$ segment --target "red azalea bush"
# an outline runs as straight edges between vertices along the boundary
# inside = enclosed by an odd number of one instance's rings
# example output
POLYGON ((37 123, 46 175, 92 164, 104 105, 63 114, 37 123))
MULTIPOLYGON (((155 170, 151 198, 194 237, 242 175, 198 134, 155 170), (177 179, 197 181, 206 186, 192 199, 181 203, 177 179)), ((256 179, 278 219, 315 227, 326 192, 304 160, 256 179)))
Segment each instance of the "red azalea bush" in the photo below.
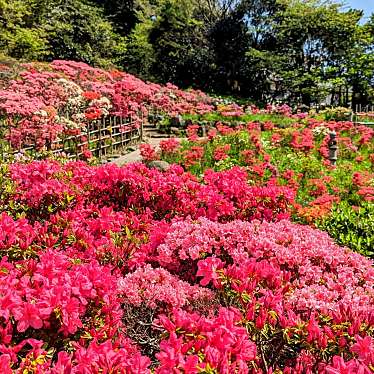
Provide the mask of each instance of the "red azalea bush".
POLYGON ((165 155, 172 154, 176 152, 180 147, 181 146, 179 140, 178 140, 174 138, 172 138, 165 140, 161 141, 159 145, 160 147, 161 152, 165 155))
POLYGON ((104 369, 125 372, 147 372, 148 359, 140 355, 134 345, 120 333, 125 329, 121 321, 121 314, 119 292, 117 285, 117 277, 111 274, 111 270, 93 260, 83 263, 55 250, 45 250, 39 257, 37 261, 33 259, 11 263, 4 256, 0 263, 0 291, 1 295, 0 310, 1 321, 0 326, 0 350, 2 357, 0 365, 2 373, 12 373, 11 367, 17 372, 39 372, 43 373, 78 372, 99 372, 104 369), (74 349, 74 359, 66 353, 74 349), (51 357, 56 354, 53 364, 51 357))
MULTIPOLYGON (((58 163, 53 161, 40 161, 27 164, 14 163, 0 180, 7 181, 6 191, 2 193, 2 210, 7 209, 0 216, 0 370, 4 373, 98 373, 102 372, 135 373, 205 372, 220 373, 369 373, 374 363, 373 330, 374 271, 370 260, 334 244, 326 233, 286 221, 294 198, 293 189, 277 186, 254 187, 247 184, 247 171, 238 167, 222 172, 207 170, 201 181, 176 166, 164 173, 138 164, 120 168, 114 165, 93 167, 81 162, 58 163)), ((319 181, 312 184, 318 189, 319 181)))
POLYGON ((169 219, 175 216, 207 217, 213 220, 227 221, 237 218, 252 220, 257 219, 276 220, 288 217, 295 196, 291 189, 281 186, 256 187, 248 185, 246 172, 239 168, 221 172, 206 171, 203 183, 199 183, 195 177, 175 165, 164 173, 154 169, 149 169, 141 164, 133 164, 121 169, 113 164, 97 167, 90 167, 82 162, 70 162, 64 165, 51 161, 40 161, 29 164, 14 164, 10 166, 11 176, 16 186, 14 199, 28 207, 27 213, 31 219, 46 217, 52 212, 82 204, 86 206, 93 203, 99 206, 108 205, 116 209, 136 210, 138 212, 150 212, 155 219, 169 219))
POLYGON ((157 367, 156 373, 169 373, 176 370, 186 373, 212 372, 223 373, 249 373, 249 367, 248 362, 255 361, 257 352, 255 343, 251 341, 245 328, 241 325, 241 315, 234 309, 221 308, 216 317, 206 318, 196 313, 191 314, 180 310, 174 310, 171 319, 161 316, 159 321, 168 333, 168 339, 160 343, 160 353, 156 354, 161 366, 157 367))
POLYGON ((304 152, 307 152, 313 149, 314 145, 313 140, 313 134, 311 130, 307 128, 300 132, 296 131, 292 134, 292 140, 290 144, 294 149, 300 150, 304 152))
POLYGON ((314 119, 308 119, 301 123, 290 124, 286 127, 270 122, 249 122, 245 128, 235 128, 219 123, 213 128, 209 130, 207 138, 198 138, 198 125, 188 128, 189 139, 172 153, 156 152, 157 156, 170 162, 176 162, 186 169, 199 176, 208 168, 221 171, 240 164, 248 174, 249 183, 259 186, 288 186, 296 192, 296 216, 304 222, 312 224, 326 217, 331 211, 334 204, 345 201, 358 206, 362 203, 373 200, 373 144, 374 131, 364 126, 355 127, 352 122, 333 122, 323 123, 314 119), (338 153, 337 165, 332 165, 329 160, 329 133, 332 129, 337 133, 338 153))

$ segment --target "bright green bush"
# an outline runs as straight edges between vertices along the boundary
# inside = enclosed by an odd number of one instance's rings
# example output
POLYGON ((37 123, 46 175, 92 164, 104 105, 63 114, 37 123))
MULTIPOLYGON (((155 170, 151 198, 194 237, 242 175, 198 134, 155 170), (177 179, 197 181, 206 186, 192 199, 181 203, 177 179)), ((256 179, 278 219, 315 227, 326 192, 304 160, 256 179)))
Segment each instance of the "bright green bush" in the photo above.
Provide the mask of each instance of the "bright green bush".
POLYGON ((351 119, 352 110, 348 108, 342 107, 338 107, 334 108, 328 108, 321 112, 320 113, 324 118, 326 120, 347 121, 351 119))
POLYGON ((364 204, 360 207, 355 208, 351 206, 346 202, 343 202, 333 207, 331 215, 322 221, 316 223, 317 227, 328 232, 330 236, 334 238, 338 244, 349 247, 351 249, 371 258, 374 258, 374 204, 369 202, 364 204))

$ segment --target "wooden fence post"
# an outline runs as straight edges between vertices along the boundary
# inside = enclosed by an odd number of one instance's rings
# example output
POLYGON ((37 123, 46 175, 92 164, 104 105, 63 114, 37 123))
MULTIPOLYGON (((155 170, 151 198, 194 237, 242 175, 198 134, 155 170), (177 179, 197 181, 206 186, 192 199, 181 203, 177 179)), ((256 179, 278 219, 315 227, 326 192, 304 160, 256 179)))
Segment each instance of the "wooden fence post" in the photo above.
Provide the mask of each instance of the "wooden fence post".
POLYGON ((98 142, 98 154, 100 161, 102 157, 102 150, 101 133, 101 120, 97 120, 98 130, 98 137, 99 141, 98 142))
POLYGON ((128 121, 129 135, 129 143, 127 144, 132 144, 133 138, 133 119, 132 114, 129 114, 128 120, 129 122, 128 121))
POLYGON ((88 123, 86 127, 87 136, 87 140, 88 150, 90 151, 91 148, 90 143, 91 139, 90 138, 90 123, 88 123))
POLYGON ((120 133, 120 140, 121 138, 120 144, 120 148, 119 146, 121 153, 124 146, 124 142, 123 125, 123 118, 121 115, 119 118, 120 125, 119 129, 120 133))
POLYGON ((113 122, 110 126, 109 128, 110 136, 110 143, 111 141, 110 148, 111 154, 113 154, 113 127, 115 128, 117 124, 117 117, 115 116, 114 115, 113 122))
POLYGON ((143 142, 144 126, 143 128, 144 124, 144 115, 142 111, 141 113, 141 117, 140 132, 140 142, 143 142))

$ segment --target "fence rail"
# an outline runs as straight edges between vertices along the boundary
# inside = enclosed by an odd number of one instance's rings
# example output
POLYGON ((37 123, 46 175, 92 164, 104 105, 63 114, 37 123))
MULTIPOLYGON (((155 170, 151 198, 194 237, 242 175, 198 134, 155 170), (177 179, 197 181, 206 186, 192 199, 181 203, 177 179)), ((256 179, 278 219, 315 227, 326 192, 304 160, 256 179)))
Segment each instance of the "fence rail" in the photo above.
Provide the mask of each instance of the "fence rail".
MULTIPOLYGON (((4 146, 0 151, 0 158, 6 159, 19 153, 30 154, 35 154, 42 151, 48 152, 54 155, 64 155, 70 159, 81 159, 84 155, 86 151, 90 151, 95 157, 102 159, 123 151, 129 146, 141 142, 143 138, 143 121, 111 115, 112 116, 105 116, 101 118, 87 123, 86 126, 78 130, 70 130, 58 135, 57 139, 46 141, 42 148, 37 146, 37 139, 30 140, 14 150, 9 144, 6 150, 4 146)), ((6 128, 0 122, 0 131, 2 127, 11 135, 12 127, 6 128)))
POLYGON ((355 112, 358 113, 369 113, 369 112, 373 113, 374 111, 374 105, 364 105, 359 104, 355 105, 355 112))
POLYGON ((352 111, 352 115, 351 118, 352 122, 353 122, 360 125, 360 124, 364 125, 373 126, 374 124, 374 105, 368 105, 364 106, 360 104, 355 106, 354 111, 352 111))

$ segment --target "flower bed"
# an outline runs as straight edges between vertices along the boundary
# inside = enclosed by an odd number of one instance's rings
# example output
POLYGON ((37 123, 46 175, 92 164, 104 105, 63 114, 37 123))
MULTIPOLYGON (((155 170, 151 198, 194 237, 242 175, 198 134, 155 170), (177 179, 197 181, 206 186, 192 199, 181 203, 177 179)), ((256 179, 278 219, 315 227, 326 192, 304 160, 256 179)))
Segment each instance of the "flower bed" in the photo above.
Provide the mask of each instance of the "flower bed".
POLYGON ((288 106, 269 106, 263 110, 227 103, 219 105, 213 113, 212 100, 201 92, 184 92, 171 85, 163 86, 143 82, 125 72, 97 70, 81 63, 56 61, 50 64, 28 64, 23 66, 18 79, 9 81, 7 88, 0 91, 0 109, 6 118, 7 137, 15 147, 37 136, 41 146, 64 133, 77 132, 104 113, 136 116, 151 106, 170 116, 187 113, 192 118, 228 119, 226 124, 217 122, 202 139, 199 123, 188 126, 186 142, 170 139, 161 143, 159 152, 148 145, 142 146, 141 153, 146 161, 161 158, 174 163, 164 173, 139 163, 120 168, 114 165, 91 166, 83 162, 60 162, 49 160, 0 165, 0 373, 24 373, 137 373, 217 373, 298 374, 372 373, 374 369, 374 269, 372 260, 335 243, 346 244, 368 256, 372 254, 373 146, 374 130, 347 122, 323 122, 292 113, 288 106), (337 131, 339 154, 337 166, 331 165, 328 159, 328 132, 337 131), (271 118, 280 122, 240 122, 250 114, 271 118), (316 226, 324 227, 334 238, 318 230, 316 226))
POLYGON ((2 373, 98 373, 105 372, 128 373, 199 373, 307 373, 370 372, 374 362, 373 332, 374 328, 374 270, 369 260, 333 243, 327 234, 309 227, 291 223, 288 219, 294 200, 294 190, 283 186, 249 186, 246 171, 238 167, 225 171, 207 171, 201 181, 177 165, 162 173, 139 164, 121 168, 111 165, 93 167, 81 162, 60 163, 53 161, 41 161, 28 164, 15 163, 1 170, 0 242, 0 369, 2 373))
MULTIPOLYGON (((349 122, 323 122, 310 119, 285 127, 272 122, 251 122, 244 126, 232 127, 219 123, 208 131, 205 138, 199 138, 199 125, 190 125, 187 130, 188 139, 182 143, 172 139, 163 141, 158 152, 150 147, 142 148, 142 155, 145 160, 162 159, 173 163, 177 163, 198 176, 209 168, 217 171, 228 170, 239 166, 246 172, 250 184, 257 186, 287 186, 294 190, 296 195, 296 204, 294 204, 294 220, 327 228, 322 222, 331 214, 333 206, 339 204, 348 204, 352 212, 368 205, 368 213, 374 197, 373 148, 374 129, 363 126, 355 126, 349 122), (336 165, 330 164, 328 145, 331 130, 337 132, 338 152, 338 161, 336 165)), ((372 233, 374 228, 371 213, 366 217, 360 217, 367 221, 360 226, 364 229, 348 229, 347 234, 341 224, 335 231, 332 227, 328 230, 345 245, 355 242, 353 248, 369 256, 373 256, 374 237, 372 233)), ((338 216, 334 222, 338 223, 338 216)))

